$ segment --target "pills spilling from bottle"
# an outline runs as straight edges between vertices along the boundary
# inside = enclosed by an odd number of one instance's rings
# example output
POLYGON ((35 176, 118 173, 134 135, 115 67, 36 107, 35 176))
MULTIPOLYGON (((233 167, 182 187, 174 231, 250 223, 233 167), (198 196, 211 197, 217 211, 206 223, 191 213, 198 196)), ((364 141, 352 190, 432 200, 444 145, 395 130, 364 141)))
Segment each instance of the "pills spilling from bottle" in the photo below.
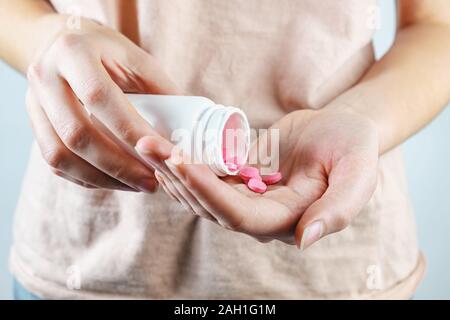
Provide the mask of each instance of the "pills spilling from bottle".
POLYGON ((281 172, 277 172, 267 175, 260 176, 258 168, 252 167, 247 167, 242 168, 239 173, 239 176, 241 179, 247 186, 253 192, 262 194, 267 191, 267 186, 270 185, 276 184, 282 180, 282 176, 281 172))
POLYGON ((239 176, 246 184, 250 179, 254 178, 258 179, 259 178, 261 180, 258 169, 254 167, 245 167, 241 169, 239 173, 239 176))
POLYGON ((257 178, 251 178, 247 183, 247 187, 254 192, 263 194, 267 189, 267 185, 261 180, 257 178))
POLYGON ((266 175, 262 176, 262 181, 268 185, 270 185, 277 184, 280 180, 281 182, 282 176, 280 172, 278 172, 268 175, 266 175))

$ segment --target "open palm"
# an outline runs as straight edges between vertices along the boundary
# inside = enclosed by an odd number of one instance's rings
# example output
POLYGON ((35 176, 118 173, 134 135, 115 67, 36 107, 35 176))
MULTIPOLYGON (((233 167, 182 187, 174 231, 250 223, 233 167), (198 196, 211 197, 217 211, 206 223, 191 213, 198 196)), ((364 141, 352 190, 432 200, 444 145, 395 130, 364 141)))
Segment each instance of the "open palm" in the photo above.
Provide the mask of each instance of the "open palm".
POLYGON ((270 186, 264 194, 252 193, 237 177, 218 178, 206 165, 174 163, 170 160, 170 146, 164 146, 156 137, 147 137, 140 140, 136 149, 155 166, 157 171, 157 178, 167 192, 196 214, 214 221, 227 228, 250 235, 262 241, 279 240, 291 244, 296 243, 304 248, 326 234, 342 230, 362 208, 370 198, 375 188, 378 156, 378 142, 377 131, 370 121, 358 115, 330 110, 314 111, 307 110, 290 113, 274 124, 267 133, 259 137, 257 147, 264 148, 271 142, 270 135, 271 130, 279 130, 279 157, 280 169, 284 178, 278 185, 270 186), (309 235, 311 239, 302 241, 308 227, 315 226, 309 235))

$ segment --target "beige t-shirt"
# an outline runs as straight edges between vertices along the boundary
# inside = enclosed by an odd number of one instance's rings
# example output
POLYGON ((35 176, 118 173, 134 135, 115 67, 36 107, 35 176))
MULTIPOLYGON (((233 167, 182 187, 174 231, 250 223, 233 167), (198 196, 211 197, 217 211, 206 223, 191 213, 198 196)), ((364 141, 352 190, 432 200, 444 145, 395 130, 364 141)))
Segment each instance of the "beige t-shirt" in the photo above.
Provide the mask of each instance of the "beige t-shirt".
MULTIPOLYGON (((346 230, 326 237, 305 252, 279 242, 262 244, 245 235, 226 230, 208 221, 188 214, 162 191, 153 195, 84 189, 53 175, 34 146, 17 211, 14 229, 14 243, 10 261, 12 272, 23 285, 34 293, 46 298, 374 298, 409 298, 423 275, 424 264, 417 246, 414 219, 409 201, 400 151, 396 149, 381 157, 377 188, 370 202, 346 230)), ((123 32, 155 57, 186 94, 206 96, 218 103, 243 107, 254 128, 264 128, 292 110, 306 108, 320 108, 354 84, 374 62, 372 43, 373 30, 371 22, 376 11, 376 0, 245 0, 161 0, 111 1, 52 0, 58 12, 78 12, 123 32)))

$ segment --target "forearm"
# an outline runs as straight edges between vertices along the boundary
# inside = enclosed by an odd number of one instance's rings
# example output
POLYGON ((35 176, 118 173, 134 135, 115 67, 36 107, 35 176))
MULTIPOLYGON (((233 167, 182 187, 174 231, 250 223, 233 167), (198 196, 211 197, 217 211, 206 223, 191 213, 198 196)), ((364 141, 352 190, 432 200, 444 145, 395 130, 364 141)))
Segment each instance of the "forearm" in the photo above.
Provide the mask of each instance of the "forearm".
POLYGON ((443 109, 450 99, 450 41, 450 26, 444 24, 424 23, 411 25, 399 30, 394 46, 386 56, 375 64, 358 84, 336 99, 329 107, 338 108, 363 115, 373 120, 377 127, 379 132, 381 154, 396 146, 425 126, 443 109))
POLYGON ((51 6, 46 1, 40 0, 0 0, 0 59, 4 60, 14 68, 24 73, 35 55, 37 54, 37 50, 50 41, 59 31, 65 22, 56 14, 51 6))

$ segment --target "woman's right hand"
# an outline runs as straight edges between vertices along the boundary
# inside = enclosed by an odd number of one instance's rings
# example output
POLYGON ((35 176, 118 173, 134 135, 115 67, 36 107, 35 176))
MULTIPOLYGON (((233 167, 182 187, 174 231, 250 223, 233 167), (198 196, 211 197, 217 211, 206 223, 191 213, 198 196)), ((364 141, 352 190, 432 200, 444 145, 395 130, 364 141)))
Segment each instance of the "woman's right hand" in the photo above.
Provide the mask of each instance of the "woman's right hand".
MULTIPOLYGON (((132 107, 123 92, 170 94, 176 94, 176 87, 159 66, 153 57, 120 33, 87 19, 81 19, 81 29, 63 29, 49 46, 45 47, 28 69, 29 88, 27 95, 27 108, 35 135, 43 156, 56 174, 82 186, 90 188, 102 188, 133 191, 151 192, 156 189, 157 184, 152 170, 143 164, 94 125, 85 107, 117 137, 123 142, 133 148, 141 137, 149 135, 158 135, 151 127, 132 107)), ((64 16, 55 16, 59 19, 65 19, 64 16)))

